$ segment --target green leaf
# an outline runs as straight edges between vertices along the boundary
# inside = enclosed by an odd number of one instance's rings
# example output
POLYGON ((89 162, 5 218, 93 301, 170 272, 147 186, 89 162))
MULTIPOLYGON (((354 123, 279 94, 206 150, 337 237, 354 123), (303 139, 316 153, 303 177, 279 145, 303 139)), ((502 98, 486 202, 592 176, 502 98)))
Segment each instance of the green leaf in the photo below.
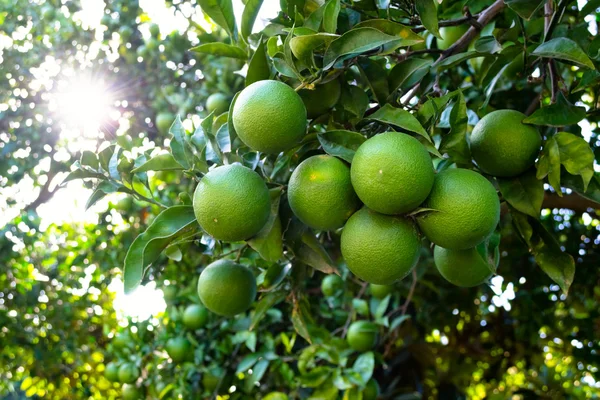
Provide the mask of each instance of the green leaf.
POLYGON ((178 115, 168 131, 172 136, 170 144, 171 153, 175 161, 181 165, 184 169, 188 169, 191 167, 190 160, 192 157, 192 152, 189 144, 186 140, 186 133, 179 115, 178 115))
POLYGON ((325 32, 335 33, 337 29, 337 23, 338 17, 340 10, 340 0, 328 0, 325 4, 323 15, 323 28, 325 32))
POLYGON ((560 181, 560 165, 564 166, 568 173, 572 175, 580 175, 582 179, 584 193, 587 189, 588 185, 594 174, 594 154, 588 143, 584 139, 567 132, 559 132, 547 140, 545 144, 537 166, 539 179, 548 176, 549 182, 552 185, 559 196, 562 196, 560 181))
POLYGON ((251 33, 257 16, 259 12, 263 2, 263 0, 247 0, 243 11, 241 25, 241 31, 242 37, 246 40, 251 33))
POLYGON ((401 44, 403 39, 393 36, 388 35, 374 28, 355 28, 345 33, 340 37, 331 42, 324 55, 323 66, 324 70, 331 69, 338 59, 352 57, 377 49, 381 50, 382 46, 388 44, 401 44))
POLYGON ((131 245, 126 255, 124 265, 124 281, 125 293, 130 293, 139 286, 143 277, 146 267, 153 263, 159 257, 161 253, 172 241, 181 236, 190 232, 197 227, 194 211, 192 206, 173 206, 160 213, 153 221, 146 231, 137 237, 131 245))
POLYGON ((439 31, 439 27, 436 4, 433 2, 436 0, 415 0, 415 4, 416 10, 420 18, 422 23, 427 30, 439 39, 443 39, 439 31))
POLYGON ((375 365, 375 360, 373 352, 369 351, 360 355, 356 360, 352 367, 353 371, 357 372, 361 377, 365 385, 372 377, 375 365))
POLYGON ((275 262, 283 257, 283 246, 281 221, 279 217, 279 208, 281 192, 280 188, 270 190, 271 200, 271 211, 270 216, 266 224, 259 232, 259 233, 249 240, 247 242, 254 250, 258 252, 261 257, 267 261, 275 262))
POLYGON ((81 155, 80 161, 80 165, 89 167, 93 169, 98 169, 99 166, 99 162, 97 157, 96 154, 88 150, 84 150, 81 155))
POLYGON ((370 20, 363 21, 354 26, 354 28, 360 28, 367 27, 376 29, 386 34, 398 37, 403 40, 402 45, 405 46, 410 46, 424 42, 424 38, 415 33, 408 27, 386 19, 368 19, 370 20))
POLYGON ((600 177, 597 173, 592 177, 586 190, 584 189, 581 179, 567 173, 562 173, 561 178, 562 186, 567 187, 571 189, 581 196, 587 199, 597 203, 600 205, 600 177))
POLYGON ((318 34, 299 36, 295 37, 290 40, 290 47, 295 57, 308 64, 312 64, 313 56, 313 52, 327 45, 340 36, 327 33, 316 33, 318 34))
POLYGON ((295 26, 292 26, 289 33, 284 41, 283 47, 283 51, 284 59, 286 64, 292 71, 295 79, 301 80, 301 75, 296 66, 291 48, 291 40, 294 36, 294 32, 295 26))
POLYGON ((133 169, 132 172, 133 173, 152 171, 177 170, 183 170, 183 168, 175 159, 170 153, 166 153, 155 156, 143 164, 139 167, 133 169))
POLYGON ((287 293, 284 291, 275 291, 263 295, 256 305, 252 314, 251 319, 249 330, 254 330, 258 324, 263 318, 267 311, 273 308, 277 304, 284 300, 287 296, 287 293))
POLYGON ((231 0, 198 0, 197 3, 201 8, 204 14, 208 15, 211 19, 227 31, 230 36, 235 40, 237 40, 237 25, 236 25, 234 12, 231 0))
POLYGON ((100 189, 96 189, 88 199, 85 205, 85 209, 86 211, 100 200, 105 197, 107 193, 100 189))
POLYGON ((282 264, 274 263, 265 271, 262 280, 261 287, 260 291, 269 291, 277 287, 285 278, 291 270, 291 263, 282 264))
POLYGON ((567 101, 562 92, 559 92, 558 94, 556 103, 538 109, 531 115, 523 120, 523 123, 548 126, 565 126, 575 124, 577 123, 586 117, 586 111, 584 107, 574 106, 567 101))
POLYGON ((353 310, 357 312, 360 315, 367 317, 369 316, 369 308, 367 300, 355 298, 352 301, 352 306, 353 310))
POLYGON ((539 216, 544 196, 544 192, 543 181, 536 178, 535 170, 533 168, 518 176, 510 178, 497 178, 500 190, 505 200, 513 207, 519 211, 537 219, 539 216))
POLYGON ((504 0, 505 4, 514 11, 521 17, 527 20, 529 20, 533 14, 537 11, 544 2, 543 0, 504 0))
POLYGON ((434 62, 428 59, 413 58, 409 58, 395 65, 389 73, 389 87, 391 92, 394 92, 399 89, 404 89, 413 85, 424 77, 428 72, 433 63, 434 62))
POLYGON ((545 228, 540 222, 530 217, 515 210, 512 210, 513 223, 524 240, 540 268, 555 282, 559 285, 566 295, 573 280, 575 272, 575 264, 572 256, 562 251, 558 242, 545 228))
POLYGON ((317 388, 321 386, 324 382, 328 380, 332 372, 331 367, 324 366, 320 366, 313 369, 309 372, 300 376, 298 380, 301 386, 311 388, 317 388))
MULTIPOLYGON (((248 86, 253 83, 261 80, 265 80, 269 79, 271 73, 271 69, 266 53, 264 42, 261 37, 259 44, 250 61, 248 65, 248 70, 246 76, 245 85, 248 86)), ((231 107, 233 109, 233 102, 231 107)))
POLYGON ((362 76, 369 86, 373 95, 377 102, 381 105, 385 104, 389 95, 389 90, 388 86, 387 73, 386 69, 378 63, 368 58, 364 58, 358 61, 358 67, 362 76))
POLYGON ((246 60, 247 58, 247 54, 244 50, 237 46, 227 44, 218 42, 204 44, 191 48, 190 51, 202 54, 208 54, 217 56, 233 58, 237 59, 246 60))
POLYGON ((262 357, 262 353, 252 353, 247 355, 239 362, 236 370, 236 374, 242 373, 245 372, 251 368, 258 360, 258 359, 262 357))
POLYGON ((496 39, 492 34, 487 36, 482 36, 475 42, 474 47, 477 52, 482 53, 494 54, 502 50, 502 46, 496 39))
POLYGON ((437 65, 437 69, 438 73, 444 71, 448 69, 454 68, 465 61, 469 59, 480 57, 492 57, 492 55, 486 53, 482 53, 475 51, 465 51, 467 52, 462 52, 451 56, 445 59, 437 65))
POLYGON ((532 55, 541 57, 561 60, 570 62, 586 68, 595 69, 594 64, 576 42, 570 39, 563 37, 553 39, 542 44, 533 51, 532 55))
POLYGON ((358 86, 352 85, 343 84, 342 86, 340 99, 339 104, 343 109, 357 117, 362 118, 369 104, 369 99, 366 93, 360 88, 358 86))
POLYGON ((440 146, 440 152, 444 152, 448 154, 453 161, 460 165, 467 165, 471 163, 471 156, 466 137, 468 122, 468 118, 466 102, 462 92, 459 92, 458 97, 450 113, 450 121, 451 131, 447 134, 443 136, 440 146))
POLYGON ((359 146, 367 139, 362 135, 356 132, 341 130, 336 130, 318 134, 318 139, 321 145, 327 154, 338 157, 350 163, 351 163, 354 155, 359 146))
POLYGON ((181 261, 183 256, 183 255, 179 247, 175 245, 171 245, 165 249, 165 255, 170 259, 176 261, 181 261))
POLYGON ((586 16, 591 13, 596 11, 600 6, 600 0, 588 0, 583 7, 580 12, 579 16, 580 18, 586 16))
POLYGON ((583 74, 581 79, 575 89, 573 89, 573 93, 581 91, 588 87, 600 84, 600 72, 593 70, 586 70, 583 74))
POLYGON ((81 169, 77 169, 72 171, 71 171, 67 177, 61 182, 61 185, 73 180, 91 178, 101 178, 104 176, 96 172, 81 169))
POLYGON ((335 273, 339 275, 339 272, 333 261, 327 252, 316 238, 313 233, 309 231, 305 231, 301 237, 302 242, 296 252, 296 256, 298 260, 318 270, 327 274, 335 273))
POLYGON ((318 31, 321 25, 326 4, 323 4, 322 6, 318 8, 309 15, 306 19, 304 23, 304 27, 311 29, 315 31, 318 31))
POLYGON ((293 309, 291 320, 295 330, 302 337, 309 343, 312 344, 311 338, 306 324, 305 318, 302 314, 299 306, 295 305, 293 309))
POLYGON ((270 362, 270 361, 266 359, 262 359, 255 364, 252 375, 250 375, 249 379, 251 387, 253 387, 262 379, 266 372, 269 366, 270 362))
POLYGON ((404 130, 415 133, 424 137, 427 141, 431 142, 431 139, 417 118, 409 112, 403 109, 394 107, 386 103, 384 106, 365 119, 369 120, 373 120, 398 127, 404 130))

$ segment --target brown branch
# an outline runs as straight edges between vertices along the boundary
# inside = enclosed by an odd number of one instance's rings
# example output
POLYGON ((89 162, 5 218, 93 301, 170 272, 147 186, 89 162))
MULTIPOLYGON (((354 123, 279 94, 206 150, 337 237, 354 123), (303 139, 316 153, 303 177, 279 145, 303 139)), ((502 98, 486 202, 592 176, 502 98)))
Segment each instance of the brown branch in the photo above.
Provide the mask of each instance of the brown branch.
POLYGON ((503 0, 496 0, 492 5, 480 13, 475 25, 474 23, 461 38, 446 50, 442 54, 434 64, 434 66, 438 64, 445 59, 456 53, 460 52, 466 48, 481 30, 485 26, 493 20, 503 9, 505 5, 503 0))
POLYGON ((26 213, 32 210, 35 210, 39 206, 45 203, 51 199, 54 195, 62 186, 57 186, 54 190, 50 191, 49 188, 53 179, 56 175, 57 171, 51 171, 47 173, 47 179, 46 183, 42 186, 39 194, 37 198, 31 203, 24 207, 23 212, 26 213))
POLYGON ((569 209, 578 213, 582 213, 587 212, 591 209, 595 210, 600 209, 600 204, 574 193, 570 194, 563 194, 562 197, 555 193, 546 192, 544 196, 544 200, 541 208, 547 208, 551 209, 558 208, 569 209))

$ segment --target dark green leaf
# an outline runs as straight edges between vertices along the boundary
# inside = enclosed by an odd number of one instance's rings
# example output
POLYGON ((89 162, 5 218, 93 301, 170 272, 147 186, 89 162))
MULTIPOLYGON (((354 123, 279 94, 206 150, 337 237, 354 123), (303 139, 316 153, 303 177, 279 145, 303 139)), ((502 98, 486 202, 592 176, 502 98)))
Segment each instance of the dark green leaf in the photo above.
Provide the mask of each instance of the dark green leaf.
POLYGON ((369 104, 369 99, 366 93, 362 89, 357 86, 344 84, 342 87, 339 103, 345 110, 359 118, 362 118, 369 104))
POLYGON ((326 4, 323 4, 322 6, 318 8, 307 17, 304 23, 304 27, 311 29, 315 31, 318 31, 321 25, 326 4))
POLYGON ((371 19, 369 20, 363 21, 354 26, 354 28, 360 28, 365 27, 374 28, 389 35, 398 37, 403 39, 402 46, 410 46, 424 42, 424 38, 415 33, 408 27, 386 19, 371 19))
POLYGON ((545 273, 555 282, 559 285, 566 295, 573 280, 575 271, 575 264, 572 256, 562 251, 558 242, 545 228, 540 222, 530 217, 515 210, 512 210, 513 223, 528 246, 531 253, 534 255, 536 262, 545 273))
POLYGON ((342 36, 331 42, 324 56, 323 65, 324 70, 330 69, 338 59, 342 58, 351 57, 375 50, 386 44, 402 44, 403 39, 393 36, 388 35, 374 28, 356 28, 344 33, 342 36))
POLYGON ((475 51, 469 51, 455 54, 445 59, 437 65, 438 72, 440 72, 453 68, 457 66, 463 62, 469 59, 480 57, 492 57, 492 55, 486 53, 482 53, 475 51))
POLYGON ((299 307, 295 306, 293 310, 291 319, 293 324, 294 328, 299 335, 304 338, 307 342, 312 343, 311 339, 306 323, 306 319, 302 314, 299 307))
POLYGON ((576 42, 570 39, 563 37, 556 38, 542 44, 533 51, 532 55, 547 58, 562 60, 571 62, 586 68, 595 69, 594 64, 576 42))
POLYGON ((338 17, 340 10, 340 0, 328 0, 325 4, 323 15, 323 28, 325 32, 335 33, 337 29, 337 23, 338 17))
POLYGON ((327 274, 335 273, 339 274, 334 262, 318 240, 311 232, 305 231, 302 235, 302 242, 296 252, 298 260, 318 270, 327 274))
POLYGON ((388 86, 387 73, 386 69, 380 64, 368 58, 359 59, 358 66, 361 74, 369 86, 373 95, 377 102, 381 105, 385 104, 389 95, 389 90, 388 86))
POLYGON ((553 126, 565 126, 575 124, 577 123, 586 117, 586 111, 584 107, 575 106, 569 103, 568 101, 560 91, 558 94, 556 103, 538 109, 531 115, 523 120, 523 123, 538 125, 553 126))
POLYGON ((386 103, 384 106, 365 119, 371 120, 375 120, 382 123, 395 126, 407 131, 419 134, 431 143, 431 140, 428 134, 415 116, 403 109, 394 107, 386 103))
MULTIPOLYGON (((271 72, 270 64, 267 58, 264 41, 261 39, 258 46, 249 63, 245 83, 246 87, 257 81, 269 79, 271 72)), ((233 103, 231 107, 233 109, 233 103)))
POLYGON ((543 0, 505 0, 505 4, 518 14, 518 15, 527 20, 529 20, 533 14, 537 11, 544 2, 543 0))
POLYGON ((97 157, 96 154, 90 151, 86 150, 85 149, 82 153, 80 160, 80 164, 83 166, 86 166, 91 168, 95 170, 99 167, 99 162, 97 157))
POLYGON ((482 53, 486 53, 493 54, 498 52, 502 50, 502 45, 498 42, 494 36, 490 35, 488 36, 482 36, 475 42, 474 47, 477 52, 482 53))
POLYGON ((262 379, 266 372, 269 366, 270 362, 269 360, 263 359, 262 359, 255 364, 252 375, 251 374, 249 378, 251 387, 253 387, 262 379))
POLYGON ((191 48, 190 51, 202 54, 207 54, 224 57, 234 58, 243 60, 247 60, 247 54, 244 50, 237 46, 227 44, 218 42, 204 44, 191 48))
POLYGON ((315 388, 320 387, 330 376, 333 370, 329 367, 324 366, 320 366, 313 369, 309 372, 300 376, 299 378, 299 382, 302 387, 315 388))
POLYGON ((132 172, 133 173, 152 171, 177 170, 183 170, 183 168, 174 158, 170 153, 166 153, 155 156, 143 164, 139 167, 133 169, 132 172))
POLYGON ((263 259, 271 262, 275 262, 282 258, 283 254, 283 246, 281 221, 279 217, 279 207, 281 191, 280 189, 273 189, 270 191, 271 197, 271 211, 269 219, 260 232, 247 242, 254 250, 258 252, 263 259))
POLYGON ((600 72, 593 70, 588 70, 584 72, 582 77, 577 86, 572 92, 575 93, 583 90, 588 87, 600 84, 600 72))
POLYGON ((440 152, 444 152, 448 154, 452 160, 458 164, 467 165, 471 163, 471 156, 466 137, 468 122, 467 108, 465 99, 461 91, 450 113, 450 121, 451 131, 447 134, 443 136, 440 146, 440 152))
POLYGON ((105 197, 107 193, 100 189, 96 189, 88 199, 86 203, 85 208, 86 211, 96 203, 100 200, 105 197))
POLYGON ((327 154, 338 157, 350 163, 351 163, 354 155, 359 146, 367 139, 364 136, 356 132, 340 130, 335 131, 330 131, 318 134, 318 138, 321 145, 327 154))
POLYGON ((416 10, 420 18, 422 23, 428 31, 438 38, 443 39, 439 31, 438 25, 439 27, 437 12, 437 7, 433 0, 415 0, 415 4, 416 10))
POLYGON ((433 62, 429 59, 409 58, 395 65, 390 72, 389 77, 389 89, 393 92, 399 89, 404 89, 413 85, 425 76, 433 62))
POLYGON ((176 162, 180 164, 185 169, 189 169, 191 166, 190 161, 192 158, 192 152, 189 144, 186 140, 186 133, 179 115, 178 115, 168 131, 172 136, 170 144, 171 153, 176 162))
POLYGON ((224 29, 236 40, 237 38, 237 26, 235 21, 235 17, 231 0, 198 0, 197 3, 201 8, 203 12, 224 29))
POLYGON ((131 245, 125 258, 124 267, 124 285, 126 293, 130 293, 139 286, 143 277, 145 268, 154 262, 165 248, 175 239, 195 229, 197 225, 193 207, 189 206, 173 206, 160 213, 153 221, 146 231, 137 237, 131 245))
POLYGON ((561 180, 562 186, 567 187, 573 190, 578 194, 583 197, 599 204, 600 206, 600 177, 598 174, 594 174, 588 185, 587 190, 584 189, 581 179, 567 173, 563 173, 561 176, 561 180))
POLYGON ((261 285, 261 291, 269 291, 277 287, 285 278, 289 273, 291 269, 291 264, 280 264, 274 263, 265 271, 263 277, 261 285))
POLYGON ((327 33, 316 33, 318 34, 299 36, 295 37, 290 40, 290 47, 295 57, 304 62, 309 64, 312 63, 313 56, 313 52, 322 47, 326 46, 340 36, 327 33))
POLYGON ((256 305, 252 314, 251 319, 249 330, 254 330, 255 328, 262 319, 268 310, 269 310, 282 301, 287 297, 287 293, 284 291, 275 291, 263 295, 256 305))
POLYGON ((243 11, 241 25, 241 31, 242 37, 246 40, 251 33, 257 16, 259 12, 263 2, 263 0, 247 0, 243 11))
POLYGON ((541 208, 544 196, 544 192, 543 181, 536 178, 535 169, 532 169, 518 176, 511 178, 497 178, 500 190, 505 200, 514 208, 534 218, 539 218, 541 208))
POLYGON ((600 0, 588 0, 583 7, 579 15, 581 17, 583 17, 591 13, 596 11, 600 6, 600 0))

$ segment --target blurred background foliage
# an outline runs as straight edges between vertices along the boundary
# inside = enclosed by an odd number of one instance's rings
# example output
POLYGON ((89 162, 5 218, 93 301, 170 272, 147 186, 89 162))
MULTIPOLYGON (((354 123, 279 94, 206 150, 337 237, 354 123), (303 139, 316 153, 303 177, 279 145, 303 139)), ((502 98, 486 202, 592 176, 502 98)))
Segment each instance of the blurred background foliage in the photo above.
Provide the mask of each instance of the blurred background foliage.
MULTIPOLYGON (((501 264, 492 285, 469 289, 455 288, 441 278, 433 266, 430 253, 424 250, 415 275, 398 283, 392 295, 378 300, 338 262, 345 281, 333 297, 322 296, 320 287, 324 274, 309 268, 286 268, 275 279, 286 278, 285 288, 300 283, 306 296, 299 302, 309 310, 312 344, 299 336, 290 321, 293 311, 289 300, 265 309, 265 318, 251 331, 251 318, 224 319, 211 315, 207 326, 199 330, 186 329, 181 321, 184 308, 198 302, 195 286, 199 271, 218 250, 205 243, 183 246, 181 257, 163 258, 150 269, 146 285, 128 298, 122 294, 121 267, 130 243, 160 211, 157 206, 143 200, 145 195, 173 205, 181 192, 191 192, 194 182, 182 174, 166 171, 149 174, 151 193, 137 196, 110 195, 83 212, 91 188, 78 181, 61 185, 74 161, 85 157, 86 151, 99 152, 104 141, 115 141, 133 156, 166 144, 168 126, 178 114, 189 131, 206 114, 205 105, 208 95, 219 92, 231 97, 244 86, 243 61, 191 53, 186 50, 203 43, 226 40, 227 36, 207 19, 194 1, 169 1, 157 7, 128 0, 99 2, 0 0, 0 266, 0 397, 10 399, 29 397, 60 399, 120 397, 121 387, 105 378, 106 364, 131 362, 141 370, 140 385, 146 398, 208 398, 215 392, 234 398, 261 398, 275 390, 297 397, 329 398, 317 390, 328 379, 347 379, 362 368, 340 338, 348 321, 362 317, 388 322, 374 357, 374 375, 384 397, 402 399, 435 398, 598 398, 600 327, 599 219, 595 210, 568 201, 543 210, 542 223, 559 237, 561 246, 576 258, 577 272, 568 297, 536 266, 526 247, 514 233, 510 221, 502 220, 501 264), (193 356, 184 363, 174 363, 164 350, 168 340, 183 336, 192 344, 193 356), (82 108, 75 104, 81 91, 94 94, 82 108), (101 119, 100 132, 90 123, 101 119)), ((495 108, 527 108, 528 76, 517 75, 501 81, 491 102, 495 108)), ((573 127, 576 132, 583 126, 598 158, 598 114, 573 127)), ((453 69, 439 82, 444 87, 457 87, 474 72, 466 67, 453 69)), ((576 11, 567 10, 569 29, 583 29, 576 11)), ((241 251, 241 260, 266 268, 254 253, 241 251)), ((475 89, 466 102, 482 100, 475 89)))

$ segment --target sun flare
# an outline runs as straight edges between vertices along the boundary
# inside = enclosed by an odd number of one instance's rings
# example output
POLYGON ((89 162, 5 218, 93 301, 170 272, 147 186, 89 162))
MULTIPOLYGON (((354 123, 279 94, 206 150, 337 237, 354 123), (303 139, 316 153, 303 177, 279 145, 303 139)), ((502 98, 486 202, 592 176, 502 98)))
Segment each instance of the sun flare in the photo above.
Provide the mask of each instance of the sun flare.
POLYGON ((56 96, 56 112, 59 119, 68 129, 74 129, 88 133, 96 134, 104 122, 108 119, 111 101, 111 97, 104 84, 101 80, 95 82, 86 78, 80 78, 69 82, 64 89, 59 91, 56 96))

